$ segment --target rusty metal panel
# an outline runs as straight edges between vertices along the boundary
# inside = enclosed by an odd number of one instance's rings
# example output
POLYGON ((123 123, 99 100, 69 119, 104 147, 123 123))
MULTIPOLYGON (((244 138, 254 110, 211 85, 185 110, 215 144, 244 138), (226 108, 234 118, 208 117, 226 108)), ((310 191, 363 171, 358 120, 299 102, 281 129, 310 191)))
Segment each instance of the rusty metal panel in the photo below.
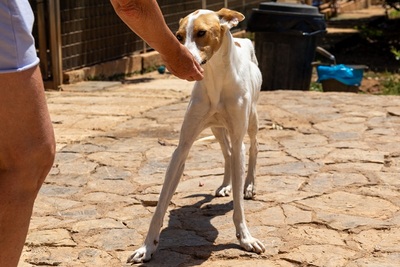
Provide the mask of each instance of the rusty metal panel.
POLYGON ((228 4, 227 8, 235 10, 240 11, 243 9, 244 5, 244 1, 242 0, 231 0, 227 2, 229 3, 228 4))
MULTIPOLYGON (((67 71, 93 65, 104 62, 124 57, 125 56, 151 49, 125 25, 115 13, 109 0, 60 0, 61 37, 62 61, 62 71, 67 71)), ((178 28, 178 21, 189 13, 201 8, 216 10, 226 6, 248 15, 252 8, 257 7, 261 1, 241 0, 191 0, 187 1, 165 0, 160 0, 158 2, 168 25, 174 33, 178 28)), ((37 17, 36 6, 38 2, 46 2, 52 0, 29 0, 36 14, 36 21, 39 21, 37 17)), ((39 51, 44 50, 41 54, 45 56, 49 48, 47 44, 44 48, 45 42, 42 41, 41 47, 37 47, 39 51)), ((48 43, 53 38, 50 34, 47 26, 45 35, 48 43)), ((35 27, 34 34, 35 38, 39 40, 37 31, 35 27)), ((45 12, 44 16, 48 18, 49 14, 45 12)), ((45 21, 49 20, 45 17, 45 21)), ((49 62, 46 58, 45 62, 49 62)))
POLYGON ((61 30, 63 61, 62 63, 64 71, 88 66, 122 57, 133 53, 142 49, 143 43, 119 18, 115 13, 111 5, 109 0, 79 0, 77 1, 61 1, 60 5, 61 19, 61 30))
POLYGON ((222 0, 207 0, 206 3, 206 9, 208 9, 212 10, 217 11, 224 7, 225 7, 225 2, 224 0, 220 1, 222 0))

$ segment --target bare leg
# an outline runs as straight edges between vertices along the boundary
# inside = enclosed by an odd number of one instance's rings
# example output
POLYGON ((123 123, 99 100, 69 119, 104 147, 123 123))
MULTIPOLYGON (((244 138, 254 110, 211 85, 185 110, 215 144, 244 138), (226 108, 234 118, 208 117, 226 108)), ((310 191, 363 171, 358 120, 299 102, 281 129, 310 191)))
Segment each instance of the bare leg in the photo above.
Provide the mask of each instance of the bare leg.
POLYGON ((55 151, 55 144, 53 130, 46 103, 43 85, 39 68, 35 67, 22 72, 0 74, 0 167, 0 266, 7 266, 12 267, 17 266, 27 233, 34 201, 41 186, 53 163, 55 151))

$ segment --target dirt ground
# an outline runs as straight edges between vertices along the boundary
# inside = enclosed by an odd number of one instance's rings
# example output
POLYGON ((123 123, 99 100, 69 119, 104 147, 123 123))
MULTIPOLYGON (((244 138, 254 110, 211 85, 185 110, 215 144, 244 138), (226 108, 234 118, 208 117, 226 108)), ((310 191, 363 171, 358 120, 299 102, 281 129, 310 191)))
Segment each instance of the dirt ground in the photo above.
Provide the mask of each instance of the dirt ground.
MULTIPOLYGON (((320 46, 324 47, 336 57, 337 64, 361 65, 367 65, 369 70, 364 73, 364 78, 360 87, 361 91, 374 94, 381 93, 383 89, 382 81, 389 76, 396 76, 398 81, 400 81, 400 62, 391 50, 395 49, 400 52, 400 18, 394 19, 387 19, 384 15, 361 19, 335 20, 326 21, 329 28, 346 29, 350 31, 340 31, 328 34, 320 39, 320 46), (357 29, 358 32, 352 31, 357 29)), ((323 62, 330 63, 327 59, 317 55, 317 59, 323 62)))

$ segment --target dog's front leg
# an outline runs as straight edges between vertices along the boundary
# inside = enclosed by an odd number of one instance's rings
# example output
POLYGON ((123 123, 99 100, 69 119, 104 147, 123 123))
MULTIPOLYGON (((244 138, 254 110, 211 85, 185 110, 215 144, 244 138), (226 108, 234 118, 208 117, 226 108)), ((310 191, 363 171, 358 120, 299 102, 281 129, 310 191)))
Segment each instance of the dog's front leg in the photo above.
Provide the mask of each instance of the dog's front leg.
POLYGON ((234 210, 233 219, 236 229, 236 235, 239 241, 241 246, 247 251, 253 251, 251 252, 261 253, 265 251, 265 248, 262 242, 257 239, 252 237, 247 227, 245 219, 244 210, 244 205, 243 194, 244 184, 243 177, 244 179, 245 159, 245 148, 242 140, 237 140, 232 142, 232 162, 231 166, 232 170, 232 186, 233 192, 234 210))
MULTIPOLYGON (((156 250, 159 242, 159 236, 163 221, 166 211, 174 193, 179 182, 181 176, 183 172, 185 159, 186 159, 187 153, 183 153, 183 148, 179 145, 173 154, 168 168, 166 174, 164 182, 156 209, 151 221, 148 233, 146 238, 144 244, 131 255, 128 259, 127 263, 136 263, 148 261, 151 259, 152 255, 156 250)), ((190 150, 187 147, 186 150, 190 150)))
POLYGON ((196 138, 203 129, 204 125, 204 121, 206 117, 208 109, 203 105, 191 101, 183 122, 178 146, 174 152, 166 172, 165 178, 156 209, 151 221, 148 233, 143 246, 136 250, 128 259, 128 263, 137 263, 150 260, 152 255, 156 251, 159 241, 160 230, 166 211, 178 184, 184 170, 184 165, 190 149, 196 138))

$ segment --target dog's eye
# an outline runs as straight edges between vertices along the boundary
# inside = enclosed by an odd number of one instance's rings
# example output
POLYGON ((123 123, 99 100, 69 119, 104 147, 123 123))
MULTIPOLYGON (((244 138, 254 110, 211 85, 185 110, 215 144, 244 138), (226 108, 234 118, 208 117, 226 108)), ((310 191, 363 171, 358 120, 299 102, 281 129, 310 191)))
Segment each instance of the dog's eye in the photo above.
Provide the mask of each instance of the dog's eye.
POLYGON ((176 38, 179 39, 177 40, 181 42, 182 40, 183 42, 183 38, 182 35, 178 34, 177 33, 176 38))
POLYGON ((197 32, 197 37, 203 37, 206 33, 206 31, 202 30, 201 30, 197 32))

